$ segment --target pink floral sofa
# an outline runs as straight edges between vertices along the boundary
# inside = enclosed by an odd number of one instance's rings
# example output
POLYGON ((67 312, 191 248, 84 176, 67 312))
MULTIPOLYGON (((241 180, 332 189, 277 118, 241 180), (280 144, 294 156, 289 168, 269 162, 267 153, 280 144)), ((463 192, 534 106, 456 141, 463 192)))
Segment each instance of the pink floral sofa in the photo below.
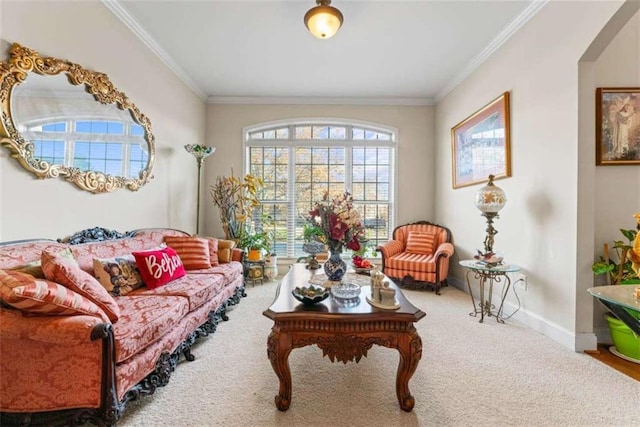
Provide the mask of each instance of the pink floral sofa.
MULTIPOLYGON (((114 426, 128 403, 141 395, 153 393, 157 387, 166 385, 181 355, 190 361, 195 359, 190 350, 195 340, 214 332, 220 320, 227 320, 226 310, 229 305, 237 304, 244 293, 242 264, 236 260, 207 269, 187 272, 185 276, 154 289, 140 288, 124 296, 113 297, 119 309, 119 319, 115 322, 105 321, 105 317, 82 315, 26 315, 14 308, 0 307, 0 425, 59 424, 70 425, 88 422, 114 426)), ((93 274, 93 258, 110 257, 147 249, 161 244, 166 236, 187 236, 185 232, 169 229, 144 229, 130 233, 124 238, 71 245, 51 240, 32 240, 0 244, 0 268, 4 271, 40 258, 42 251, 57 251, 70 248, 80 268, 93 274)))

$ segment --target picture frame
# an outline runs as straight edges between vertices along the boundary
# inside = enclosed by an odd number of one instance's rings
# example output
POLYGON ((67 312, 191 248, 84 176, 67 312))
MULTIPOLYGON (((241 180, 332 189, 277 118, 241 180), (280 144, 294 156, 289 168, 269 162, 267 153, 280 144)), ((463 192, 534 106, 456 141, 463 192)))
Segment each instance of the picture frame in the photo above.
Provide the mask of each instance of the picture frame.
POLYGON ((494 180, 511 176, 510 145, 510 94, 508 90, 456 125, 451 130, 453 189, 486 182, 489 175, 494 175, 494 180))
POLYGON ((596 165, 640 165, 640 87, 602 87, 596 89, 596 165))

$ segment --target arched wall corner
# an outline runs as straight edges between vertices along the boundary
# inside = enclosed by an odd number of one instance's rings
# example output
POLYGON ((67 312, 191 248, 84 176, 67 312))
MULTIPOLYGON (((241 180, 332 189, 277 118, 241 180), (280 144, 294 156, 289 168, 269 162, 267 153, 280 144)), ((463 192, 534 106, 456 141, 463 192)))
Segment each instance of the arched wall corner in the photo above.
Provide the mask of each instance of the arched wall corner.
MULTIPOLYGON (((591 271, 591 264, 601 253, 601 239, 596 236, 607 234, 599 229, 602 222, 616 222, 617 218, 603 218, 598 206, 602 201, 598 190, 600 178, 610 174, 640 177, 640 172, 637 167, 595 167, 595 88, 606 86, 640 86, 640 75, 637 65, 629 67, 627 72, 607 73, 606 69, 614 68, 606 53, 608 48, 625 43, 640 44, 640 33, 636 31, 636 39, 630 41, 620 34, 627 25, 637 25, 640 6, 640 0, 627 0, 603 27, 581 57, 578 66, 578 177, 576 263, 576 350, 592 349, 597 347, 597 342, 605 342, 609 340, 608 331, 602 315, 606 310, 595 302, 586 290, 594 285, 594 277, 591 271)), ((640 65, 640 51, 635 49, 636 57, 629 60, 640 65)), ((619 239, 619 236, 613 235, 610 240, 619 239)), ((616 223, 616 228, 623 226, 616 223)))

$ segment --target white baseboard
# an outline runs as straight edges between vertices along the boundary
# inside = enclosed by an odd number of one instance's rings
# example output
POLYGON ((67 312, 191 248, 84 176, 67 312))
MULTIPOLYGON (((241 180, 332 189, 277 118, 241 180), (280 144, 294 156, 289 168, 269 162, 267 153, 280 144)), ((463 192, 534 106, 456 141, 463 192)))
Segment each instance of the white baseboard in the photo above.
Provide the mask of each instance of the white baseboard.
MULTIPOLYGON (((537 313, 527 310, 526 308, 520 307, 520 309, 510 318, 552 339, 565 347, 577 352, 582 352, 586 350, 595 350, 601 336, 600 331, 596 336, 596 333, 574 333, 544 318, 537 313)), ((468 287, 464 281, 456 277, 449 276, 448 280, 451 285, 468 294, 468 287)), ((503 312, 507 317, 511 313, 515 312, 518 307, 511 302, 505 301, 503 312)), ((494 304, 499 305, 500 301, 494 297, 494 304)), ((611 340, 610 339, 599 342, 606 342, 611 340)), ((603 331, 608 335, 608 330, 603 331)))

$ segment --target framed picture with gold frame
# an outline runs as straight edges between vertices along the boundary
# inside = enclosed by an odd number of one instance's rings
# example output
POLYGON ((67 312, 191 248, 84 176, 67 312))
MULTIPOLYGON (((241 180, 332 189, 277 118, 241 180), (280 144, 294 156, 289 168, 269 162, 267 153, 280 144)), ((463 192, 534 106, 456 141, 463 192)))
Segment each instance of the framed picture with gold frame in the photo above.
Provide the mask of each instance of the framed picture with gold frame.
POLYGON ((640 87, 628 87, 612 88, 596 88, 596 165, 623 165, 640 164, 640 87))
POLYGON ((453 127, 451 133, 453 189, 486 182, 489 175, 494 175, 494 180, 511 176, 510 152, 510 92, 505 92, 498 97, 453 127))

